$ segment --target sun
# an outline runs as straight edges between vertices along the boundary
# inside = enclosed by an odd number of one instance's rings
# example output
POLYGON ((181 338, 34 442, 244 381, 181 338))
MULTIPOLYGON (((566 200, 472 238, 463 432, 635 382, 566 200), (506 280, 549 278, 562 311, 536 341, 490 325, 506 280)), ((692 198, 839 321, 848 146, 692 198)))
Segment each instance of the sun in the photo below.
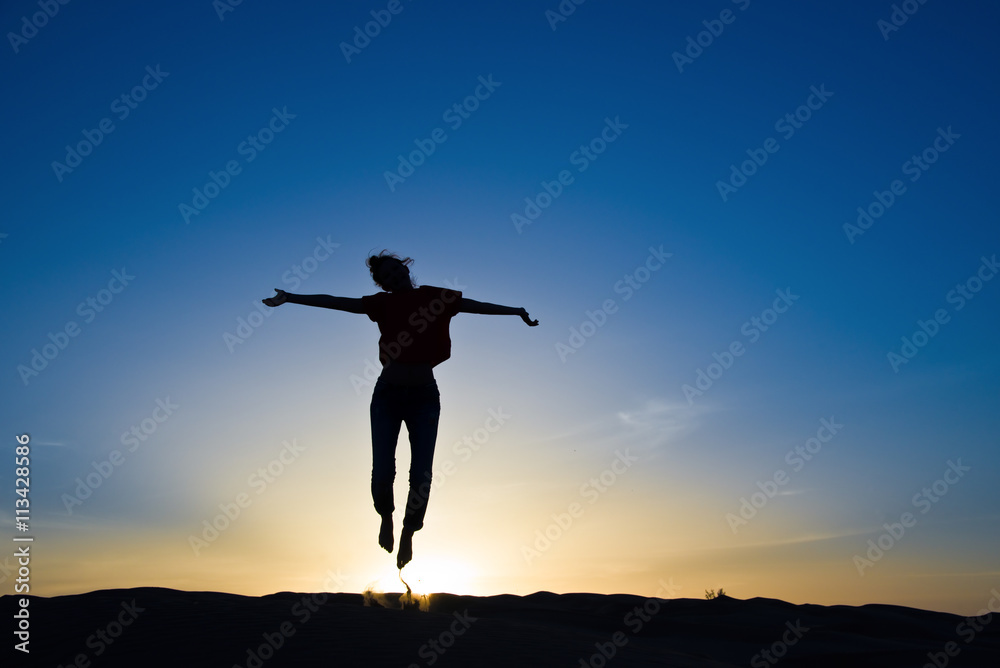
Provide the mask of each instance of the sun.
POLYGON ((465 563, 449 559, 428 558, 413 562, 403 569, 402 577, 410 586, 415 594, 449 593, 462 595, 473 593, 476 576, 475 570, 465 563))

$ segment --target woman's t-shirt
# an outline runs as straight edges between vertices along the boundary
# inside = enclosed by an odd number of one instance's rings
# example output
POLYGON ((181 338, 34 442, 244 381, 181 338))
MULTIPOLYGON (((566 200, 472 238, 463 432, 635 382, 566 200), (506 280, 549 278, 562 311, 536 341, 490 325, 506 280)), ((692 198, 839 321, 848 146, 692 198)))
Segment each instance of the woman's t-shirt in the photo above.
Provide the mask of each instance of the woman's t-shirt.
POLYGON ((406 363, 430 363, 433 367, 449 358, 451 346, 449 331, 450 319, 458 314, 462 296, 462 292, 433 286, 421 286, 415 289, 396 292, 383 292, 362 297, 362 304, 368 317, 378 324, 381 335, 379 342, 379 358, 384 367, 391 361, 406 363))

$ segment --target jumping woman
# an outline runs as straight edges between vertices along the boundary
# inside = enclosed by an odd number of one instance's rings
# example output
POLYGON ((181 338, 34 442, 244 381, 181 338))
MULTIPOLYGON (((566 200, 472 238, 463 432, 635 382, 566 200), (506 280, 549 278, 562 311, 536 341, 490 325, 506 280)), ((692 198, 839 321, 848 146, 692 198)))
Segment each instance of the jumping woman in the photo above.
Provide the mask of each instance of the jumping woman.
POLYGON ((432 477, 432 465, 440 412, 440 397, 432 368, 450 357, 449 320, 459 313, 519 316, 528 326, 537 326, 539 321, 530 319, 526 310, 467 299, 458 291, 431 286, 416 286, 409 275, 410 258, 401 258, 385 250, 376 256, 370 256, 366 262, 375 283, 384 292, 359 298, 336 297, 328 295, 297 295, 275 288, 277 295, 262 300, 267 306, 276 307, 287 302, 366 315, 380 327, 379 359, 383 368, 374 388, 370 409, 373 457, 371 488, 375 509, 381 518, 378 543, 390 554, 393 549, 393 484, 395 476, 395 452, 401 424, 406 423, 411 451, 408 495, 396 566, 401 569, 412 559, 412 536, 422 528, 432 477))

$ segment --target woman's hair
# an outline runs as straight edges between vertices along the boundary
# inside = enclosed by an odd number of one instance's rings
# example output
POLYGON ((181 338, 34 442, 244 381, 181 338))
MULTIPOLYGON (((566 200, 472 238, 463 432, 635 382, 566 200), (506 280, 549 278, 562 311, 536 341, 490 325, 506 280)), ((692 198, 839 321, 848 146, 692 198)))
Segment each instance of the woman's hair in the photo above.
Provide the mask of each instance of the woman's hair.
MULTIPOLYGON (((400 262, 405 266, 409 267, 413 263, 413 259, 409 257, 401 258, 396 254, 391 252, 384 248, 378 255, 371 255, 367 258, 366 263, 370 270, 374 283, 385 291, 385 286, 381 285, 376 277, 379 269, 384 262, 388 260, 395 260, 400 262)), ((415 287, 417 286, 413 282, 413 278, 411 273, 411 283, 415 287)))

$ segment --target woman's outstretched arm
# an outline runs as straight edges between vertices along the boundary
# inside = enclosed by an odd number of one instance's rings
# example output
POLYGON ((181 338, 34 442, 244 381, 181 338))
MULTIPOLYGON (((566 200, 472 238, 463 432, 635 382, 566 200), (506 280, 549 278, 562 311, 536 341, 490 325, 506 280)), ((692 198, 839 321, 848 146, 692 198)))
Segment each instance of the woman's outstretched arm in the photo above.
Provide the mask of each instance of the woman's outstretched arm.
POLYGON ((352 313, 365 314, 361 298, 349 298, 326 295, 300 295, 286 292, 276 288, 276 296, 261 300, 265 305, 275 307, 285 303, 291 303, 340 310, 352 313))
POLYGON ((478 314, 497 315, 515 315, 521 317, 524 322, 530 326, 538 326, 538 320, 531 320, 526 310, 522 307, 509 307, 485 302, 481 302, 462 297, 460 305, 459 312, 478 314))

